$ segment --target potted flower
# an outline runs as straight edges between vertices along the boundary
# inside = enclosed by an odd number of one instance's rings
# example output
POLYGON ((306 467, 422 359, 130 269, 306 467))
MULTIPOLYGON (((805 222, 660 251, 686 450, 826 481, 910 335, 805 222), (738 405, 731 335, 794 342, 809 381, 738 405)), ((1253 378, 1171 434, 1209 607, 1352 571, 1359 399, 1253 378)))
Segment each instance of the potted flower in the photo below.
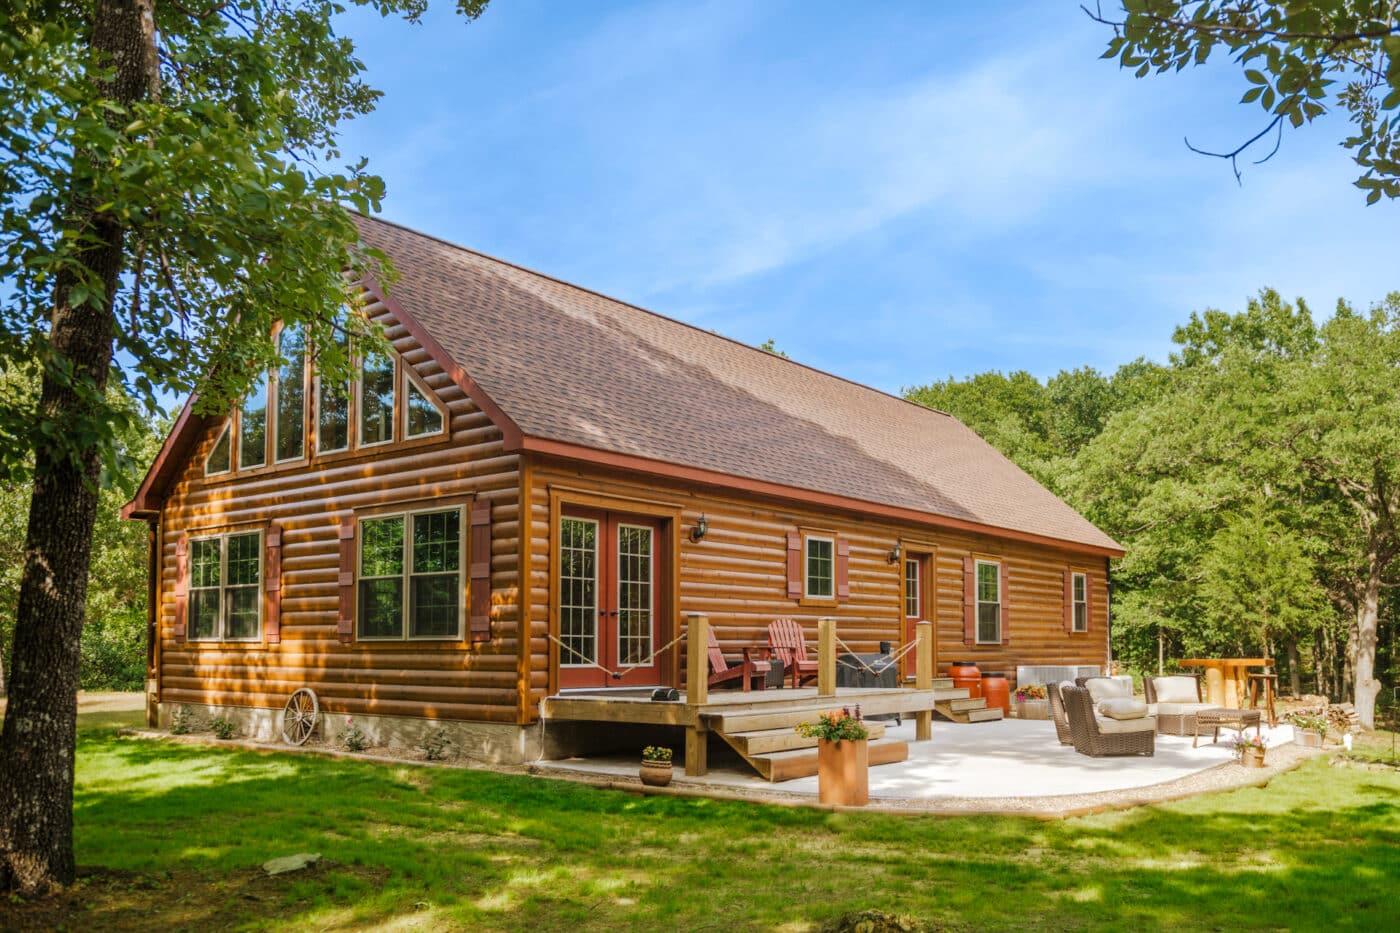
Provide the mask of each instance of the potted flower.
POLYGON ((1252 737, 1247 737, 1242 733, 1236 737, 1234 744, 1241 757, 1241 764, 1247 768, 1263 768, 1265 763, 1265 752, 1268 743, 1266 738, 1257 734, 1252 737))
POLYGON ((1295 738, 1299 746, 1321 748, 1329 726, 1327 717, 1319 712, 1293 714, 1291 718, 1295 729, 1295 738))
POLYGON ((824 803, 861 807, 868 802, 868 731, 861 721, 858 706, 853 714, 850 708, 822 712, 816 720, 799 724, 795 729, 801 735, 818 739, 818 766, 819 800, 824 803))
POLYGON ((659 746, 646 746, 642 752, 642 759, 639 776, 643 784, 650 786, 666 786, 671 782, 673 774, 672 769, 673 752, 671 748, 659 746))
POLYGON ((1045 685, 1035 684, 1017 688, 1014 696, 1016 715, 1018 719, 1025 719, 1044 720, 1049 719, 1048 693, 1045 685))

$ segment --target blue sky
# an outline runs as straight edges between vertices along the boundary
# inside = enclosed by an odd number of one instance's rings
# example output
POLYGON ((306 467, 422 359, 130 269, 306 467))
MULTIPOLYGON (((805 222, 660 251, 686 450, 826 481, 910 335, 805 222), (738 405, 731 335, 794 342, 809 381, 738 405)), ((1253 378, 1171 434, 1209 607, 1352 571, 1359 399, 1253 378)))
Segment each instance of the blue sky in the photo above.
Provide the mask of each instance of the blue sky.
POLYGON ((1364 306, 1398 287, 1394 204, 1364 208, 1339 117, 1288 133, 1271 163, 1247 167, 1240 187, 1224 162, 1192 155, 1181 142, 1227 150, 1264 126, 1262 111, 1235 103, 1248 85, 1230 63, 1142 81, 1098 59, 1107 35, 1069 0, 1016 4, 757 2, 572 3, 496 0, 480 21, 467 26, 440 2, 419 27, 357 11, 340 21, 384 96, 376 113, 348 126, 344 154, 366 157, 389 186, 382 216, 753 344, 771 338, 793 358, 887 390, 990 369, 1025 369, 1043 378, 1085 364, 1107 371, 1138 356, 1165 359, 1172 327, 1198 308, 1237 310, 1264 285, 1307 300, 1324 317, 1340 296, 1364 306))

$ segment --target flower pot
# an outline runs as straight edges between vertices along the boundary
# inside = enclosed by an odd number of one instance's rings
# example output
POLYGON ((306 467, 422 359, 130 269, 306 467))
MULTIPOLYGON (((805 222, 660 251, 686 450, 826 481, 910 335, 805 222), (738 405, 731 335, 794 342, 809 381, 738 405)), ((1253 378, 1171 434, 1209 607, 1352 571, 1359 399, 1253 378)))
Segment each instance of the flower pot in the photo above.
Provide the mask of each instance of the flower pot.
POLYGON ((1298 745, 1304 747, 1317 748, 1321 748, 1323 744, 1323 735, 1321 732, 1309 730, 1295 730, 1295 740, 1298 745))
POLYGON ((847 806, 862 806, 868 803, 868 739, 833 741, 823 739, 818 741, 818 767, 819 799, 822 803, 847 806))
POLYGON ((1044 720, 1050 719, 1048 700, 1027 700, 1025 701, 1016 701, 1015 706, 1017 719, 1044 720))
POLYGON ((666 761, 650 761, 644 760, 641 764, 639 775, 643 784, 650 786, 667 786, 671 782, 673 774, 672 769, 672 762, 666 761))
POLYGON ((1251 746, 1245 746, 1242 751, 1242 765, 1247 768, 1263 768, 1265 765, 1265 749, 1251 746))

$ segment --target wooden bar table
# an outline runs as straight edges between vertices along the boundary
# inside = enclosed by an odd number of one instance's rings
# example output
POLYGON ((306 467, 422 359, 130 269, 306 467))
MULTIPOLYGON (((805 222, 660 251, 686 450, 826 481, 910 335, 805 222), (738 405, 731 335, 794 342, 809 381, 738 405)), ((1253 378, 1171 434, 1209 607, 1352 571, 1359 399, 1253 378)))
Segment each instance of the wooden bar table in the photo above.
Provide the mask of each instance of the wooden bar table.
POLYGON ((1180 667, 1200 667, 1205 669, 1206 695, 1205 701, 1227 709, 1240 709, 1240 685, 1248 682, 1248 667, 1272 666, 1272 660, 1267 658, 1219 658, 1215 659, 1185 659, 1177 662, 1180 667))

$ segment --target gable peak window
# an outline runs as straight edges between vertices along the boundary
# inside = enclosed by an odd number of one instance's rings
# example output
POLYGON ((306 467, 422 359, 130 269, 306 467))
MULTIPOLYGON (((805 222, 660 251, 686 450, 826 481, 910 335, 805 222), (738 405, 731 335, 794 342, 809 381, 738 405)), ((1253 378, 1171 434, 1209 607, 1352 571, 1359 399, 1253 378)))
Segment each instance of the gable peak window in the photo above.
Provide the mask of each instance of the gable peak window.
POLYGON ((262 378, 257 381, 242 405, 239 417, 238 465, 240 469, 260 467, 267 463, 267 454, 268 379, 262 378))
POLYGON ((275 383, 276 409, 274 423, 274 458, 277 463, 302 459, 305 455, 306 411, 306 344, 302 328, 295 326, 286 326, 278 336, 279 353, 286 359, 276 372, 275 383))
POLYGON ((396 361, 392 355, 383 353, 371 353, 361 362, 359 380, 359 446, 368 446, 389 443, 395 439, 394 414, 396 361))
POLYGON ((231 434, 232 421, 231 419, 221 427, 219 435, 206 458, 204 466, 204 475, 210 476, 228 473, 232 469, 231 454, 232 439, 231 434))
POLYGON ((405 366, 405 434, 408 439, 441 434, 445 426, 444 414, 427 390, 419 385, 410 368, 405 366))
MULTIPOLYGON (((350 445, 350 413, 351 381, 336 383, 328 382, 317 376, 315 382, 317 419, 316 438, 316 452, 323 454, 347 450, 350 445)), ((341 332, 331 336, 343 358, 349 358, 349 338, 341 332)))

